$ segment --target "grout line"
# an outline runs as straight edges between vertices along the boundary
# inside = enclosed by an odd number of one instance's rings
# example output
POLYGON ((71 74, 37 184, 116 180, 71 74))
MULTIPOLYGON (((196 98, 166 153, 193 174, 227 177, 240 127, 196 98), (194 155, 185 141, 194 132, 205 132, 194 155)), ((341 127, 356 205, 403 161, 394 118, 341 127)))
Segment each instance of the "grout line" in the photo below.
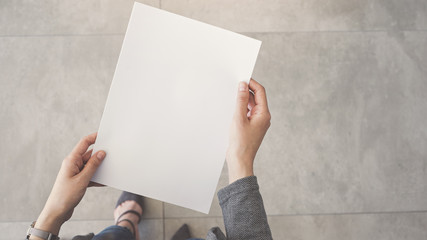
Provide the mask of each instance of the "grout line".
POLYGON ((427 29, 382 29, 380 30, 318 30, 320 31, 312 30, 304 30, 298 31, 300 30, 284 31, 257 31, 243 32, 239 32, 237 33, 246 34, 251 34, 249 33, 258 34, 263 34, 261 33, 269 34, 273 34, 278 33, 276 34, 287 33, 380 33, 401 32, 427 32, 427 29))
POLYGON ((427 210, 416 210, 412 211, 395 211, 375 212, 352 212, 332 213, 317 213, 303 214, 276 214, 266 215, 269 216, 275 217, 280 216, 290 217, 299 216, 327 216, 356 215, 378 215, 397 214, 408 214, 423 213, 427 213, 427 210))
POLYGON ((164 202, 162 202, 162 216, 163 232, 163 240, 166 240, 165 227, 165 211, 164 202))
MULTIPOLYGON (((401 30, 391 29, 389 30, 385 29, 383 30, 340 30, 318 31, 268 31, 262 32, 264 31, 242 32, 235 32, 242 34, 282 34, 291 33, 289 34, 296 33, 320 33, 318 34, 327 33, 332 33, 330 34, 339 33, 379 33, 402 32, 427 32, 427 29, 411 29, 401 30)), ((29 37, 92 37, 115 36, 124 36, 126 33, 103 33, 101 34, 51 34, 29 35, 0 35, 0 38, 8 38, 29 37)))
POLYGON ((162 9, 162 0, 159 0, 159 9, 162 9))
POLYGON ((23 37, 21 38, 28 37, 95 37, 114 36, 123 36, 126 34, 124 33, 105 33, 101 34, 48 34, 30 35, 0 35, 0 38, 16 38, 23 37))

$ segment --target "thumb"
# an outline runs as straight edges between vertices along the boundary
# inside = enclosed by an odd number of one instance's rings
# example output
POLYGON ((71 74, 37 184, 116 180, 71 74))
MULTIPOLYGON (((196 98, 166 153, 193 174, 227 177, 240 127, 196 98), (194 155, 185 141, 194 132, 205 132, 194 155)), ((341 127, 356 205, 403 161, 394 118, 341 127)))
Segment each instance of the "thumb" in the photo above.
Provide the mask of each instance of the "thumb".
POLYGON ((247 109, 249 101, 249 90, 248 85, 246 82, 242 81, 239 84, 238 89, 236 106, 235 115, 239 118, 246 119, 247 117, 247 109))
POLYGON ((99 151, 92 155, 92 156, 87 162, 83 169, 81 173, 82 177, 89 182, 99 166, 100 166, 106 155, 107 154, 103 151, 99 151))

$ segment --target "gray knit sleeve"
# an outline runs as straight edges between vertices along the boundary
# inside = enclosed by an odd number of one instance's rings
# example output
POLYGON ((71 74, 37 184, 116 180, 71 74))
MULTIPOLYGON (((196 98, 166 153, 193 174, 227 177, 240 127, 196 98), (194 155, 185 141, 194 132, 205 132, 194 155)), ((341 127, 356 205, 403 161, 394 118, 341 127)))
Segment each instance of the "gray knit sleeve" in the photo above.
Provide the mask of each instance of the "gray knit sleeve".
MULTIPOLYGON (((238 240, 242 239, 249 240, 271 240, 272 238, 271 232, 268 223, 261 195, 259 191, 259 187, 255 176, 250 176, 236 181, 219 191, 218 194, 219 202, 222 208, 223 215, 226 232, 226 239, 231 240, 238 240)), ((217 235, 217 239, 221 239, 224 237, 217 235)), ((211 234, 213 233, 211 229, 211 234)))

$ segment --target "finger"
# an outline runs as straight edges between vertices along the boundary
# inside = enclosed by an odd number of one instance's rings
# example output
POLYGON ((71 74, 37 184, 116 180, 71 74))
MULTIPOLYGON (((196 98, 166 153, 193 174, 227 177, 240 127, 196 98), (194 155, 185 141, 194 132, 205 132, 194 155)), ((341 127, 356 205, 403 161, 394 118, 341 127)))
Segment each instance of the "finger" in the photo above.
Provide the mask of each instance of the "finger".
POLYGON ((88 187, 105 187, 105 185, 98 183, 90 181, 88 187))
POLYGON ((267 104, 267 100, 265 88, 260 84, 254 80, 252 78, 251 81, 249 83, 249 88, 254 92, 254 96, 255 104, 257 105, 268 106, 267 104))
POLYGON ((255 105, 254 95, 250 90, 249 98, 248 109, 249 111, 252 110, 255 105))
POLYGON ((99 166, 100 166, 106 155, 107 154, 103 151, 98 151, 88 160, 85 166, 81 172, 81 175, 87 182, 88 185, 92 177, 96 171, 99 166))
POLYGON ((82 157, 83 163, 86 163, 90 158, 92 154, 93 150, 94 149, 91 149, 85 153, 82 157))
POLYGON ((237 99, 235 114, 238 117, 243 119, 247 119, 247 111, 249 99, 249 92, 248 85, 246 82, 242 81, 239 84, 238 88, 237 99))
POLYGON ((81 139, 77 145, 75 147, 72 152, 72 154, 81 155, 82 155, 86 152, 90 145, 91 145, 96 142, 95 141, 97 136, 97 133, 93 133, 81 139))

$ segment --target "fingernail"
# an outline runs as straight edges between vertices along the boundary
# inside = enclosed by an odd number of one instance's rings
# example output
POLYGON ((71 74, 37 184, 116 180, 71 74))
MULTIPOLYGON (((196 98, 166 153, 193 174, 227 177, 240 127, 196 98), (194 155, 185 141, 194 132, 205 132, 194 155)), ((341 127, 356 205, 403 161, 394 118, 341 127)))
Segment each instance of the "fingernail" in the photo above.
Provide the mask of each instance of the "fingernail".
POLYGON ((246 91, 247 91, 247 83, 243 81, 242 80, 239 84, 239 91, 243 92, 246 91))
POLYGON ((97 153, 97 158, 101 160, 105 157, 105 152, 101 151, 97 153))

